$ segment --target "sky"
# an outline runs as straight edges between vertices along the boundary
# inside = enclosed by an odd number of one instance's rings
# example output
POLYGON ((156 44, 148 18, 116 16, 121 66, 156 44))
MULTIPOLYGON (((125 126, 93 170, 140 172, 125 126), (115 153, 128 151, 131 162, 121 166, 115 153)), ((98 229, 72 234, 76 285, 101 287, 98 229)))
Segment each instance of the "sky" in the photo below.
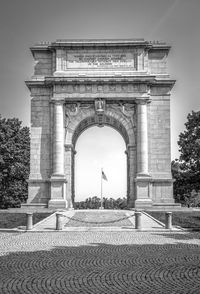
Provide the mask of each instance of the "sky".
MULTIPOLYGON (((172 48, 169 57, 169 74, 177 80, 172 92, 171 101, 171 127, 172 159, 179 157, 177 142, 180 132, 184 131, 184 126, 189 112, 199 110, 199 93, 200 89, 199 76, 200 60, 199 56, 200 48, 200 16, 200 0, 67 0, 0 0, 0 38, 1 42, 0 51, 0 112, 3 117, 17 117, 22 121, 24 126, 30 126, 30 98, 29 91, 23 82, 33 74, 34 62, 29 47, 40 41, 54 41, 58 39, 76 39, 101 38, 108 39, 143 38, 147 40, 163 40, 170 44, 172 48)), ((108 135, 105 131, 100 134, 95 138, 96 131, 90 129, 90 135, 96 142, 106 140, 108 135)), ((89 145, 86 131, 79 138, 82 151, 87 150, 89 145)), ((112 139, 119 135, 113 130, 112 139)), ((83 154, 84 158, 90 155, 83 154)), ((122 144, 119 139, 118 145, 122 144)))
POLYGON ((101 168, 106 176, 107 180, 102 180, 102 197, 110 198, 111 197, 116 199, 126 197, 127 170, 126 163, 126 156, 125 152, 126 148, 125 141, 119 133, 111 127, 106 126, 104 127, 92 127, 87 129, 79 138, 76 145, 75 166, 75 198, 77 201, 90 197, 96 196, 101 197, 101 168))

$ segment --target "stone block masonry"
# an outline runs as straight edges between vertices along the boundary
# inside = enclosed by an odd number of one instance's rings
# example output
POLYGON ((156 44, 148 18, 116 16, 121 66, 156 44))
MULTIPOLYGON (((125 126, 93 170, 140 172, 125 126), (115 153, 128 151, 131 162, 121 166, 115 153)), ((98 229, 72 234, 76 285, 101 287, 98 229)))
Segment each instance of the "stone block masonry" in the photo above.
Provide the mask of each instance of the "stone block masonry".
POLYGON ((118 131, 124 139, 126 145, 127 165, 127 199, 129 207, 143 208, 165 204, 173 206, 173 180, 171 176, 170 139, 170 92, 175 82, 169 76, 167 72, 167 58, 170 48, 166 43, 153 43, 140 39, 131 39, 129 40, 61 40, 50 43, 43 43, 35 45, 31 49, 35 62, 34 75, 26 83, 31 93, 31 154, 28 203, 45 205, 54 208, 66 208, 71 209, 76 196, 74 191, 76 143, 81 133, 89 127, 109 125, 118 131))

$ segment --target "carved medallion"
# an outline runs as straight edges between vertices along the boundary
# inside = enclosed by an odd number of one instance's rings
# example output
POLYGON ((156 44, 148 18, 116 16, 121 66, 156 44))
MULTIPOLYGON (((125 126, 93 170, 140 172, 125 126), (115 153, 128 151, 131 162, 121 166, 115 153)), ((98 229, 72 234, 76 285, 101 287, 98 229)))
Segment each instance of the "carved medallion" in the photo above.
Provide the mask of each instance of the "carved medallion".
POLYGON ((73 88, 75 92, 79 92, 80 90, 80 89, 79 85, 74 85, 73 88))
POLYGON ((92 90, 92 85, 87 85, 85 86, 86 92, 91 92, 92 90))
POLYGON ((97 90, 98 92, 102 92, 103 90, 103 85, 97 85, 97 90))
POLYGON ((116 86, 114 84, 110 84, 112 85, 109 85, 109 90, 111 91, 115 91, 116 90, 116 86))
POLYGON ((122 91, 127 92, 128 88, 128 85, 124 84, 126 85, 121 85, 122 91))

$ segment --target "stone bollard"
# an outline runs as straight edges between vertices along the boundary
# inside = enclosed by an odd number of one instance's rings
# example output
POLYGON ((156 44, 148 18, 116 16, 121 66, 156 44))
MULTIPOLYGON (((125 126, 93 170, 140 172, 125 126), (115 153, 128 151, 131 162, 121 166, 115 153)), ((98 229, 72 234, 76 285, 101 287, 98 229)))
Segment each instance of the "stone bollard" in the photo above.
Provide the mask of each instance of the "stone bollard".
POLYGON ((60 213, 56 213, 56 230, 62 230, 62 218, 61 220, 62 214, 60 213))
POLYGON ((141 212, 135 212, 135 229, 141 230, 142 229, 141 218, 141 212))
POLYGON ((33 213, 29 212, 30 213, 26 213, 26 230, 32 230, 33 226, 33 213))
POLYGON ((172 229, 172 212, 166 212, 165 217, 165 229, 172 229))

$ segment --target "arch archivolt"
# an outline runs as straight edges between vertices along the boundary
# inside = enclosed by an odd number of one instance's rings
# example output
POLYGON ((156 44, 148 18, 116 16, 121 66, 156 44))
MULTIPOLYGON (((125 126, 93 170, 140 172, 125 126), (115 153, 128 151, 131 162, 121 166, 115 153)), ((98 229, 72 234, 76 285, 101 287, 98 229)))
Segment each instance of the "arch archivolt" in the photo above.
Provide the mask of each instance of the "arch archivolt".
POLYGON ((105 111, 101 114, 96 113, 93 104, 82 104, 78 103, 76 104, 69 104, 65 106, 65 126, 66 130, 65 137, 65 144, 71 144, 75 147, 76 141, 82 132, 89 127, 96 125, 101 127, 105 125, 111 126, 115 129, 121 134, 125 141, 126 145, 135 146, 136 142, 135 136, 136 132, 136 124, 135 105, 133 104, 119 105, 121 104, 111 105, 106 105, 105 111))
POLYGON ((68 182, 67 189, 67 194, 72 196, 72 202, 75 196, 74 187, 74 166, 75 148, 78 137, 88 128, 94 126, 100 126, 98 127, 108 126, 112 127, 120 133, 124 140, 126 145, 127 165, 127 198, 130 205, 135 199, 135 184, 134 180, 136 175, 136 116, 135 105, 130 103, 128 104, 113 103, 109 105, 102 104, 100 112, 95 107, 95 103, 72 103, 70 104, 66 104, 64 109, 65 117, 65 174, 68 182))

